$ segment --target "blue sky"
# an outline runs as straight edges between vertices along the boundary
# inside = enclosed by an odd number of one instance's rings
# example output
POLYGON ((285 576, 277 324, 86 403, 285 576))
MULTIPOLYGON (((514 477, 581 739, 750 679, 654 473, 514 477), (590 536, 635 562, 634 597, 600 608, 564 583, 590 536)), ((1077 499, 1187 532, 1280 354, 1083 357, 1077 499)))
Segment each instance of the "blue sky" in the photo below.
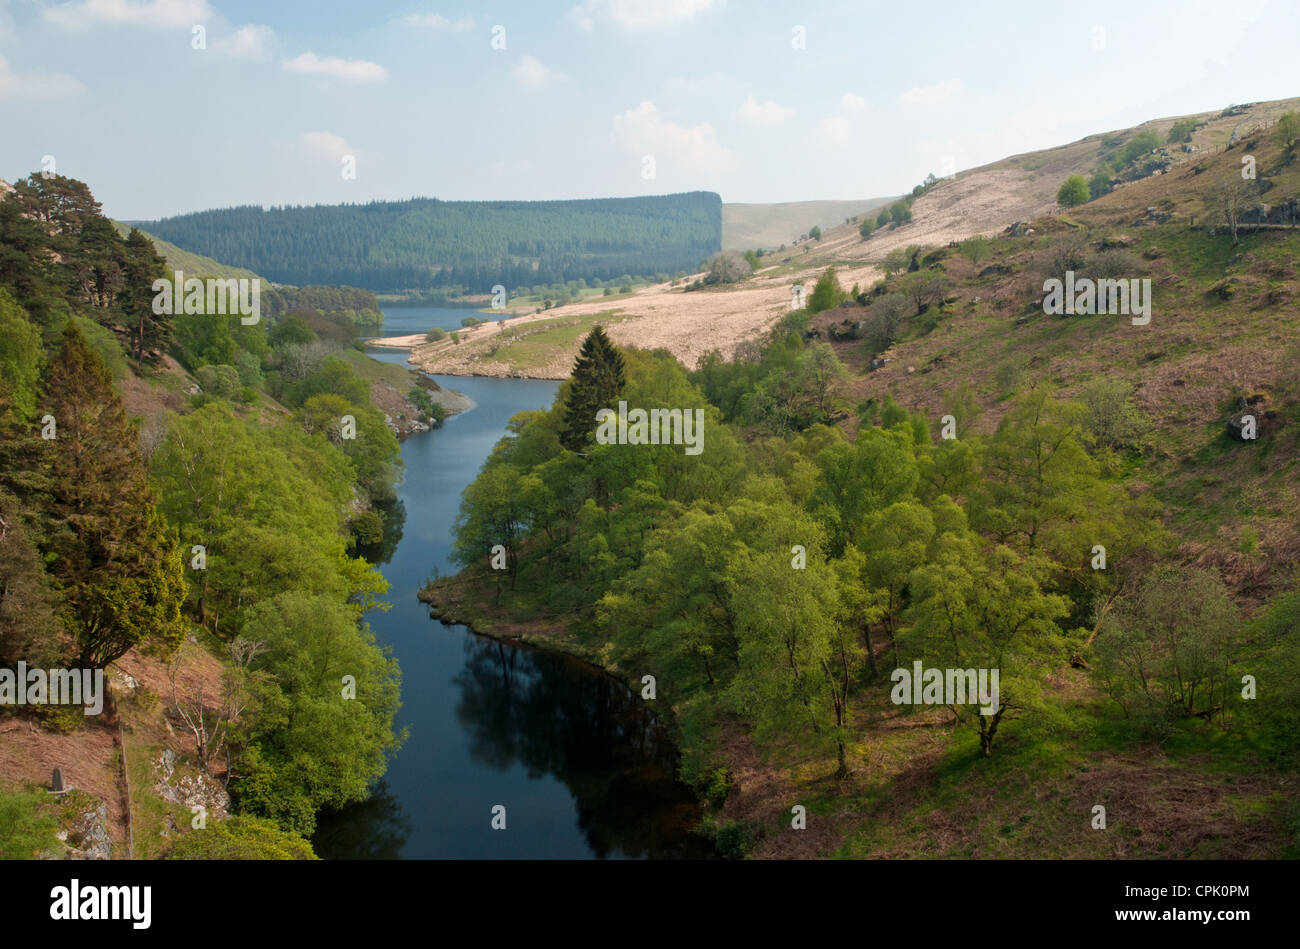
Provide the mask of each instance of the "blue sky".
POLYGON ((820 3, 778 4, 753 0, 576 0, 495 4, 281 0, 0 0, 0 177, 10 180, 40 168, 43 156, 54 155, 57 171, 87 181, 113 217, 139 219, 235 204, 306 204, 424 196, 457 199, 592 197, 714 189, 727 201, 779 201, 868 197, 907 191, 929 171, 941 174, 1157 117, 1299 95, 1300 4, 1284 0, 1143 2, 820 3), (355 159, 355 178, 343 177, 344 156, 355 159), (195 49, 194 26, 203 26, 204 49, 195 49))

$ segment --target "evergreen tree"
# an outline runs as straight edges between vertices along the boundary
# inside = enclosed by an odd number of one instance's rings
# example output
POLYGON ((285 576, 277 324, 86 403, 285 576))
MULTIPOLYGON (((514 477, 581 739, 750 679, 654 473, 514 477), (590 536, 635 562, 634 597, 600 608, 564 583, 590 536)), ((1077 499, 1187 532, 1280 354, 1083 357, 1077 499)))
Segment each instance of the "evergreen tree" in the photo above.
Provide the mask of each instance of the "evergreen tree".
POLYGON ((561 443, 571 451, 582 452, 593 442, 597 411, 602 408, 616 408, 615 403, 625 384, 623 357, 613 345, 601 327, 596 324, 585 340, 575 363, 565 407, 565 429, 561 434, 561 443))
POLYGON ((100 668, 146 638, 154 637, 169 645, 178 644, 183 633, 179 612, 185 593, 181 555, 158 512, 123 404, 113 389, 110 373, 70 320, 48 374, 44 408, 56 421, 55 437, 49 442, 51 536, 49 540, 50 570, 63 587, 70 624, 80 645, 82 665, 100 668))
POLYGON ((151 240, 133 227, 126 242, 125 268, 126 290, 122 304, 124 320, 130 336, 132 353, 139 362, 147 358, 155 359, 166 352, 171 342, 173 329, 173 318, 171 314, 154 314, 153 309, 153 284, 156 279, 167 276, 165 260, 157 253, 151 240))

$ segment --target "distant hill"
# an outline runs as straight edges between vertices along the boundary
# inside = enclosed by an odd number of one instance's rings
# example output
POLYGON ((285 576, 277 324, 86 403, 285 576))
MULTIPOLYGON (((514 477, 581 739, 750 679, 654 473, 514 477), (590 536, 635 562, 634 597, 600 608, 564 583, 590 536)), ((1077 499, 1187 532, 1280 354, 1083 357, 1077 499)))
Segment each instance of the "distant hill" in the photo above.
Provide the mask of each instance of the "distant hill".
MULTIPOLYGON (((188 276, 227 278, 257 278, 258 274, 248 269, 229 266, 209 257, 183 250, 175 245, 154 235, 144 231, 154 245, 156 250, 166 260, 170 270, 181 270, 188 276)), ((120 221, 112 220, 114 227, 124 237, 128 236, 132 225, 120 221)))
POLYGON ((711 191, 669 195, 595 200, 466 202, 421 198, 398 202, 265 209, 250 206, 194 213, 137 225, 186 251, 255 270, 272 280, 292 284, 345 284, 381 292, 460 288, 469 293, 484 293, 499 284, 509 289, 581 279, 607 281, 629 276, 668 275, 690 270, 721 247, 722 199, 711 191))
POLYGON ((895 198, 872 198, 856 200, 833 200, 775 203, 725 203, 722 209, 722 246, 728 250, 774 248, 791 243, 815 225, 825 230, 857 215, 874 211, 891 202, 895 198))

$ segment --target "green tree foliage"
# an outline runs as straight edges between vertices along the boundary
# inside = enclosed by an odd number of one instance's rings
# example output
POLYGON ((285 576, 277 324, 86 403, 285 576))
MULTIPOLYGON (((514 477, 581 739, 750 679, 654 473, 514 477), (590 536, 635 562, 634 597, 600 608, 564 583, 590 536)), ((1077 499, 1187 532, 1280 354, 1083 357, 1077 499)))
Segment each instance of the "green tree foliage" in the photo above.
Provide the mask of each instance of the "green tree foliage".
POLYGON ((836 307, 846 296, 838 281, 834 268, 829 266, 823 273, 814 286, 807 303, 808 312, 812 314, 836 307))
POLYGON ((39 379, 44 360, 44 353, 39 330, 30 321, 26 313, 4 288, 0 286, 0 394, 24 417, 31 417, 35 411, 39 387, 39 379))
POLYGON ((239 396, 242 390, 242 384, 238 372, 233 366, 223 365, 207 365, 199 368, 195 375, 204 393, 214 398, 229 400, 234 400, 239 396))
POLYGON ((346 556, 345 515, 352 498, 355 469, 346 456, 320 435, 309 435, 288 422, 272 428, 237 419, 227 405, 216 401, 189 415, 171 420, 167 437, 151 457, 152 477, 160 492, 162 510, 178 532, 185 551, 202 544, 206 552, 206 570, 195 572, 191 583, 192 608, 201 623, 230 638, 240 630, 244 608, 286 590, 372 605, 374 596, 388 587, 366 561, 346 556))
POLYGON ((271 820, 245 815, 234 815, 224 820, 212 822, 203 829, 181 834, 168 857, 173 860, 317 860, 309 842, 299 834, 281 829, 271 820))
POLYGON ((400 698, 400 673, 395 659, 376 645, 368 626, 359 625, 359 610, 332 597, 296 591, 277 593, 246 610, 241 635, 265 648, 255 661, 255 668, 267 674, 260 693, 261 712, 238 759, 237 777, 231 782, 231 794, 244 812, 273 819, 282 827, 307 835, 314 829, 316 812, 325 807, 337 808, 367 798, 371 782, 383 774, 388 760, 403 740, 392 729, 400 698))
POLYGON ((910 222, 912 218, 912 211, 907 201, 897 201, 889 207, 889 217, 893 224, 897 226, 910 222))
POLYGON ((585 339, 575 363, 566 398, 565 427, 561 440, 563 445, 571 451, 582 452, 593 443, 597 411, 603 408, 616 409, 618 398, 625 385, 623 357, 600 326, 596 325, 585 339))
POLYGON ((38 529, 37 512, 24 505, 4 487, 0 487, 0 531, 4 535, 0 542, 0 663, 11 665, 24 658, 33 667, 48 668, 63 665, 67 650, 63 645, 64 627, 59 618, 59 599, 49 577, 46 573, 35 533, 38 529))
POLYGON ((179 608, 186 594, 180 555, 162 520, 120 398, 114 391, 109 373, 73 324, 69 323, 48 375, 42 408, 57 421, 57 437, 49 442, 51 571, 62 585, 84 665, 100 668, 145 639, 153 638, 168 646, 178 645, 183 634, 179 608))
POLYGON ((872 235, 877 227, 875 220, 868 218, 864 218, 860 224, 859 229, 860 236, 865 240, 869 239, 872 235))
POLYGON ((122 314, 131 352, 137 361, 154 360, 168 351, 173 335, 173 316, 167 313, 155 314, 153 282, 167 275, 166 263, 156 251, 152 242, 138 229, 132 228, 125 244, 124 276, 126 287, 122 302, 122 314))
POLYGON ((810 238, 816 241, 820 241, 822 236, 822 232, 819 226, 814 225, 808 232, 810 238))
POLYGON ((1092 199, 1087 180, 1080 175, 1075 174, 1069 176, 1058 191, 1057 198, 1058 203, 1064 207, 1074 207, 1092 199))
MULTIPOLYGON (((189 250, 290 285, 339 284, 371 290, 432 290, 462 288, 471 293, 490 292, 491 287, 563 283, 577 278, 610 280, 686 270, 721 249, 721 197, 707 191, 675 195, 591 200, 465 202, 428 199, 349 205, 265 209, 249 206, 182 215, 144 225, 148 232, 189 250)), ((297 299, 291 305, 323 309, 312 301, 297 299)))
POLYGON ((667 354, 627 353, 628 404, 688 405, 708 394, 706 450, 692 459, 673 446, 597 445, 583 458, 562 451, 559 442, 565 399, 548 411, 520 414, 464 498, 458 526, 458 561, 495 588, 502 606, 555 610, 576 617, 576 635, 610 667, 655 675, 682 734, 685 773, 703 778, 717 768, 710 751, 721 722, 739 720, 765 747, 797 735, 800 745, 834 754, 840 775, 854 769, 853 737, 875 703, 863 691, 889 689, 884 669, 917 661, 947 667, 1000 669, 1000 704, 986 716, 970 705, 952 709, 990 756, 1013 721, 1014 731, 1060 724, 1043 682, 1072 655, 1071 623, 1089 615, 1103 587, 1086 565, 1092 543, 1105 542, 1129 561, 1152 530, 1150 512, 1128 506, 1089 456, 1084 408, 1029 394, 1016 404, 994 438, 933 442, 927 418, 886 399, 867 414, 854 442, 821 424, 781 424, 775 398, 821 351, 805 339, 806 316, 792 313, 761 346, 741 350, 733 363, 707 357, 689 379, 667 354), (497 542, 508 548, 509 592, 487 561, 497 542), (749 426, 743 442, 728 421, 749 426))
POLYGON ((1274 132, 1274 140, 1290 155, 1295 151, 1300 138, 1300 113, 1288 111, 1278 119, 1274 132))
POLYGON ((992 241, 982 235, 976 235, 961 242, 958 248, 960 254, 970 260, 973 266, 978 267, 982 261, 988 258, 992 251, 992 241))
POLYGON ((1238 611, 1217 573, 1168 565, 1155 568, 1143 581, 1139 589, 1104 617, 1095 644, 1097 680, 1138 729, 1163 736, 1176 718, 1194 715, 1223 717, 1226 703, 1240 686, 1240 676, 1233 673, 1233 660, 1242 631, 1238 611))
POLYGON ((1167 143, 1179 143, 1191 141, 1191 136, 1198 126, 1197 120, 1188 118, 1176 121, 1171 127, 1166 138, 1167 143))

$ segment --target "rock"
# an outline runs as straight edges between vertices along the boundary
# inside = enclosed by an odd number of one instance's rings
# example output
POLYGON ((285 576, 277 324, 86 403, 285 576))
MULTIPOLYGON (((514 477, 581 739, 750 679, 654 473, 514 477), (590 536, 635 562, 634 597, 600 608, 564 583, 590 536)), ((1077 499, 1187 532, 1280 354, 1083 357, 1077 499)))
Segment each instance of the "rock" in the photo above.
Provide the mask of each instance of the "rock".
POLYGON ((155 770, 159 774, 153 790, 164 800, 191 810, 196 806, 202 806, 211 819, 222 820, 228 815, 231 801, 229 795, 219 782, 206 773, 200 771, 182 776, 173 782, 178 756, 169 749, 165 749, 155 763, 155 770))
POLYGON ((1011 272, 1011 267, 999 264, 992 264, 982 269, 978 275, 981 278, 996 275, 1004 275, 1011 272))
POLYGON ((886 364, 888 360, 881 358, 874 358, 869 362, 868 369, 869 372, 873 372, 883 368, 886 364))
POLYGON ((79 814, 65 833, 61 831, 58 837, 68 845, 68 859, 91 860, 109 860, 112 854, 112 841, 108 832, 107 811, 106 806, 101 804, 97 808, 79 814))
POLYGON ((1012 237, 1030 236, 1034 231, 1028 222, 1018 221, 1006 228, 1002 233, 1007 236, 1012 237))

